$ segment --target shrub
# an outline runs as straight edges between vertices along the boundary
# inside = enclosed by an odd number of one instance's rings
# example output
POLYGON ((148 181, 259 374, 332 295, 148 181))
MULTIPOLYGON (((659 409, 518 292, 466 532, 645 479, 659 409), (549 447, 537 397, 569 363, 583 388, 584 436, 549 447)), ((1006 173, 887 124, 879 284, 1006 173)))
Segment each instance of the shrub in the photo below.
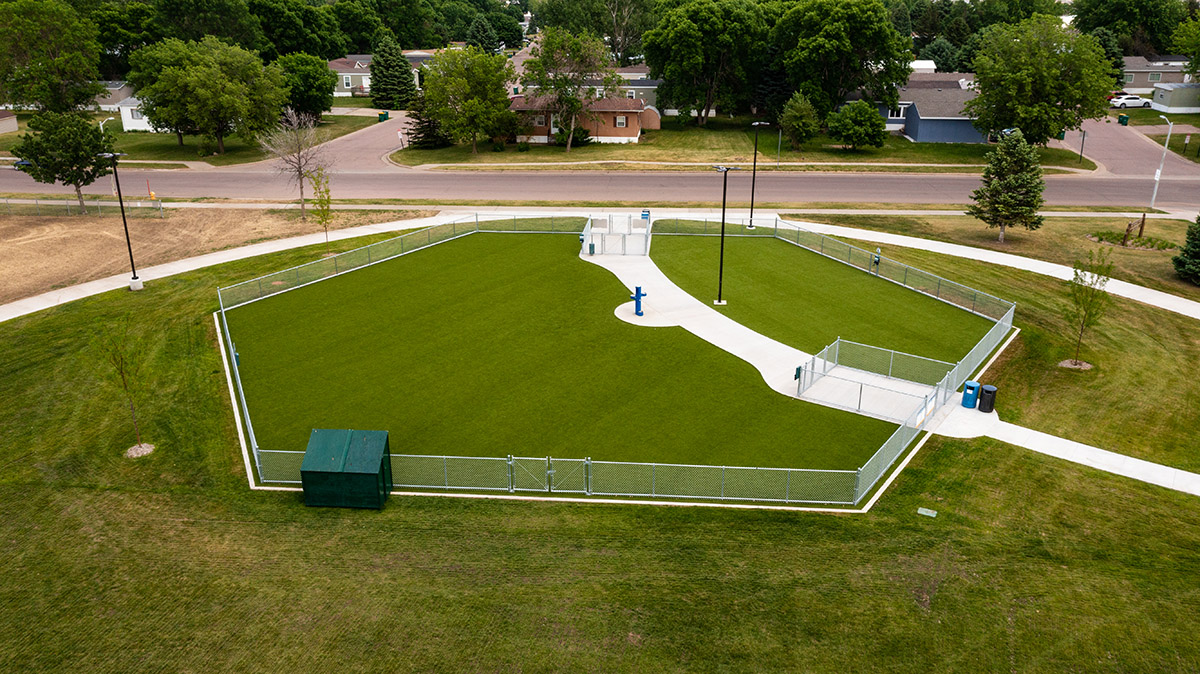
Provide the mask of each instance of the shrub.
POLYGON ((885 121, 873 104, 860 100, 843 106, 837 111, 829 115, 827 122, 829 136, 840 143, 844 148, 855 149, 865 146, 883 147, 887 134, 885 121))
MULTIPOLYGON (((581 147, 589 144, 592 140, 588 131, 581 127, 576 127, 574 131, 574 137, 572 143, 572 147, 581 147)), ((559 146, 567 146, 568 131, 564 130, 560 130, 555 136, 555 144, 559 146)))
POLYGON ((493 141, 492 148, 492 152, 505 152, 505 143, 502 141, 493 141))
POLYGON ((788 139, 793 149, 799 149, 801 145, 817 136, 820 132, 820 119, 816 110, 805 96, 799 92, 795 92, 784 106, 779 118, 780 127, 783 133, 788 139))
MULTIPOLYGON (((1141 237, 1131 236, 1128 241, 1128 247, 1141 249, 1168 250, 1176 248, 1175 244, 1165 240, 1153 237, 1141 237)), ((1100 242, 1121 246, 1125 236, 1123 232, 1107 230, 1092 233, 1092 238, 1100 242)))
POLYGON ((528 152, 530 149, 530 143, 526 141, 522 141, 517 144, 517 152, 528 152))

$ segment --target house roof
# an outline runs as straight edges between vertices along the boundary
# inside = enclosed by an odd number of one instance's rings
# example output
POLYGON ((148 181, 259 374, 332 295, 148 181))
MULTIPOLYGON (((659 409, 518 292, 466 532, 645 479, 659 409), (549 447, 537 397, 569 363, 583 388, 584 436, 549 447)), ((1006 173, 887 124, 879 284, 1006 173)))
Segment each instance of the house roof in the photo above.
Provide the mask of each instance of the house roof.
MULTIPOLYGON (((592 112, 640 112, 647 107, 644 99, 633 99, 622 97, 610 97, 587 102, 586 108, 592 112)), ((523 96, 516 96, 511 99, 510 109, 514 111, 541 111, 549 108, 550 96, 529 97, 523 96)))
MULTIPOLYGON (((657 88, 662 82, 662 80, 641 79, 633 79, 631 80, 625 80, 620 83, 620 87, 625 88, 657 88)), ((603 80, 599 79, 588 79, 583 82, 584 86, 593 87, 598 87, 604 84, 603 80)))
POLYGON ((649 66, 644 64, 637 64, 633 65, 622 67, 616 69, 617 74, 628 77, 629 76, 636 76, 635 79, 648 77, 650 70, 649 66))
POLYGON ((116 107, 121 108, 140 108, 140 99, 134 96, 130 96, 115 104, 116 107))
POLYGON ((0 119, 16 116, 14 112, 9 110, 0 110, 0 119))
POLYGON ((346 57, 332 60, 328 62, 329 67, 336 72, 342 74, 348 74, 369 73, 371 63, 373 59, 372 55, 348 55, 346 57))
POLYGON ((901 88, 899 92, 900 101, 915 105, 922 118, 955 118, 968 119, 967 115, 963 111, 965 104, 976 96, 977 92, 972 89, 956 88, 901 88))
POLYGON ((943 73, 912 73, 906 85, 907 88, 930 88, 934 89, 941 88, 963 88, 963 82, 974 82, 974 73, 945 72, 943 73))
POLYGON ((1177 61, 1170 61, 1158 60, 1152 61, 1144 57, 1134 56, 1127 56, 1123 58, 1125 63, 1124 70, 1127 72, 1145 72, 1149 71, 1158 72, 1182 72, 1187 64, 1177 61))
POLYGON ((1157 89, 1172 90, 1183 89, 1200 88, 1200 83, 1156 83, 1153 88, 1157 89))

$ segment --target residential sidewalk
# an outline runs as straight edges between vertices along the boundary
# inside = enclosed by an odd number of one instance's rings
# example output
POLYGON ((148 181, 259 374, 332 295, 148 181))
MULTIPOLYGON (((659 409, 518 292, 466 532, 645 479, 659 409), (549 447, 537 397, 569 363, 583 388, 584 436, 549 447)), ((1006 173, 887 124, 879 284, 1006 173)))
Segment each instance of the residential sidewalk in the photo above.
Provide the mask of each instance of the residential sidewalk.
POLYGON ((1200 495, 1200 475, 1123 455, 1029 429, 1001 421, 995 412, 985 414, 977 410, 957 406, 942 423, 934 429, 935 434, 957 438, 988 437, 1044 454, 1119 475, 1195 495, 1200 495))
MULTIPOLYGON (((503 162, 455 163, 434 163, 411 166, 395 164, 420 171, 445 169, 494 170, 516 169, 533 166, 541 167, 548 166, 564 167, 592 165, 676 166, 681 167, 710 167, 714 162, 686 162, 616 159, 612 160, 503 162)), ((761 170, 769 170, 775 166, 792 167, 841 167, 866 166, 912 168, 976 168, 981 171, 987 164, 921 163, 887 162, 857 162, 853 161, 833 162, 799 162, 795 161, 783 162, 761 161, 757 163, 761 170)), ((1076 174, 1091 174, 1093 170, 1062 166, 1044 167, 1076 174)), ((729 161, 721 163, 730 166, 750 167, 755 164, 751 161, 729 161)))

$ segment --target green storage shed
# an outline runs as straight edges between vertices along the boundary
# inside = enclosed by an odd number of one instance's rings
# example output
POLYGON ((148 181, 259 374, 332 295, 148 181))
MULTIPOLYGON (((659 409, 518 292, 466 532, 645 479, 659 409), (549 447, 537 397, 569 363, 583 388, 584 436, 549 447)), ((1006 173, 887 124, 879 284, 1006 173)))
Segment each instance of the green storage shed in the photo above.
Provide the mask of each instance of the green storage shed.
POLYGON ((301 468, 305 505, 312 506, 347 507, 382 509, 392 486, 388 431, 368 431, 341 429, 314 429, 311 433, 301 468))

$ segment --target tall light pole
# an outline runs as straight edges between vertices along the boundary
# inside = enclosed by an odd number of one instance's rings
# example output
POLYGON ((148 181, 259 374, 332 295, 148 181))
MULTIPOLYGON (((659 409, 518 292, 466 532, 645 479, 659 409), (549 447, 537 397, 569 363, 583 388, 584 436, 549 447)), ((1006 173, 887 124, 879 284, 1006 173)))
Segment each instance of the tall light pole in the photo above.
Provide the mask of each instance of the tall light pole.
POLYGON ((119 202, 129 258, 131 266, 132 277, 130 281, 130 289, 134 291, 143 289, 143 283, 138 276, 136 270, 127 223, 126 214, 123 204, 123 199, 120 188, 119 179, 117 172, 118 156, 125 156, 124 153, 101 153, 98 157, 109 159, 112 161, 113 174, 119 202))
MULTIPOLYGON (((1159 117, 1168 123, 1168 133, 1164 145, 1163 153, 1160 161, 1160 165, 1155 174, 1155 184, 1149 208, 1150 210, 1154 209, 1161 176, 1164 167, 1174 123, 1164 115, 1159 115, 1159 117)), ((1144 212, 1140 224, 1138 237, 1140 238, 1144 235, 1145 216, 1144 212)))
POLYGON ((723 299, 722 293, 723 289, 723 264, 725 240, 725 222, 728 172, 732 170, 742 170, 736 167, 728 167, 719 165, 712 167, 723 174, 723 187, 722 208, 721 227, 720 250, 719 266, 718 289, 718 298, 714 301, 714 305, 723 306, 727 303, 723 299))
POLYGON ((757 155, 758 141, 758 131, 760 126, 768 126, 770 122, 761 121, 757 121, 752 123, 755 133, 752 178, 752 185, 750 205, 750 215, 748 229, 754 229, 753 214, 754 216, 754 205, 756 178, 757 155))
POLYGON ((102 133, 104 124, 108 121, 111 121, 115 119, 114 117, 110 116, 104 120, 99 123, 99 126, 102 133))

